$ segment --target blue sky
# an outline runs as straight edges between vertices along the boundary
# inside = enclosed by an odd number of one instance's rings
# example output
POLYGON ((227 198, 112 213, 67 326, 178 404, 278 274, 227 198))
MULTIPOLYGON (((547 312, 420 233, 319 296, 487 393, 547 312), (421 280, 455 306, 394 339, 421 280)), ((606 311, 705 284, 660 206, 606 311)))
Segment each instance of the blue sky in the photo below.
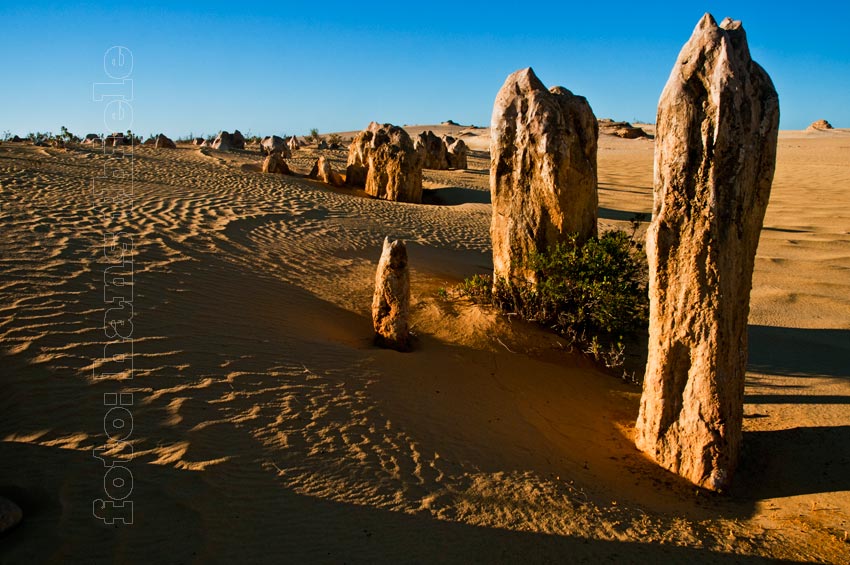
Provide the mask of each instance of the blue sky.
POLYGON ((839 127, 850 127, 850 2, 761 2, 681 1, 674 5, 642 1, 552 2, 404 2, 237 2, 222 2, 124 2, 76 4, 69 2, 21 2, 0 4, 0 21, 4 29, 0 59, 0 130, 21 134, 36 130, 57 132, 63 124, 76 133, 104 130, 104 102, 92 102, 92 83, 110 80, 103 70, 103 55, 111 45, 124 45, 133 53, 133 131, 144 134, 161 131, 172 136, 211 134, 223 129, 262 134, 304 134, 313 126, 325 131, 362 129, 372 120, 402 124, 435 123, 449 119, 465 124, 488 125, 495 95, 509 73, 531 65, 546 85, 560 85, 587 97, 597 117, 654 121, 657 101, 677 55, 703 13, 709 11, 719 20, 728 15, 743 20, 754 58, 769 72, 779 92, 783 129, 799 129, 822 117, 839 127))

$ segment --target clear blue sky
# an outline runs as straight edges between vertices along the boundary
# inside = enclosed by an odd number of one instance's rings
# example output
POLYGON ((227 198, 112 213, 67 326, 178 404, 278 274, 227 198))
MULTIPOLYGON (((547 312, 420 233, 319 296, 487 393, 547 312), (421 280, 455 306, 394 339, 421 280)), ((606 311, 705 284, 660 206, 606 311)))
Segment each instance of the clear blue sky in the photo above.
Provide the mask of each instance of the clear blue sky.
POLYGON ((743 20, 754 57, 771 74, 780 96, 783 129, 799 129, 822 117, 839 127, 850 127, 850 2, 786 1, 769 2, 683 1, 674 4, 636 0, 581 2, 369 1, 363 2, 241 1, 217 2, 17 2, 0 4, 3 33, 0 54, 0 130, 21 134, 37 130, 57 132, 63 124, 77 134, 103 130, 104 102, 92 102, 92 83, 109 80, 103 69, 103 55, 111 45, 124 45, 132 51, 134 64, 133 130, 142 134, 161 131, 169 135, 212 134, 222 129, 263 134, 304 134, 313 126, 325 131, 362 129, 372 120, 402 124, 435 123, 449 119, 465 124, 488 125, 494 98, 508 73, 531 65, 546 85, 561 85, 587 97, 598 117, 654 121, 657 101, 679 51, 703 13, 709 11, 719 20, 728 15, 743 20))

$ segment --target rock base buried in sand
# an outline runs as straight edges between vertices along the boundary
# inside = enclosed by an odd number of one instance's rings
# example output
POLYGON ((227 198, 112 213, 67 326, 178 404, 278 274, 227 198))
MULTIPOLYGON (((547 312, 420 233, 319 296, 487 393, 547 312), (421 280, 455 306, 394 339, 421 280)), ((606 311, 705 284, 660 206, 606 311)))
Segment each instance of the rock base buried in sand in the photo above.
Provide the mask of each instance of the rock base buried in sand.
POLYGON ((319 180, 327 184, 330 184, 337 187, 342 187, 345 183, 345 182, 341 175, 332 169, 329 161, 322 155, 317 161, 307 177, 319 180))
POLYGON ((774 174, 779 120, 779 99, 768 74, 751 59, 742 23, 726 19, 720 26, 706 13, 681 51, 659 102, 655 151, 654 218, 647 234, 650 307, 648 357, 635 439, 637 447, 665 468, 706 489, 722 490, 728 487, 738 462, 742 438, 744 383, 747 361, 747 326, 754 260, 774 174))
POLYGON ((408 258, 405 243, 400 241, 391 242, 385 238, 381 257, 377 268, 375 290, 372 306, 372 313, 376 345, 401 351, 411 351, 411 340, 409 332, 409 313, 410 291, 408 258))
POLYGON ((270 174, 283 174, 285 175, 292 174, 286 162, 280 154, 280 153, 275 152, 268 155, 265 159, 262 166, 262 172, 270 174))
POLYGON ((17 525, 22 520, 23 516, 22 510, 13 502, 0 496, 0 534, 1 534, 17 525))

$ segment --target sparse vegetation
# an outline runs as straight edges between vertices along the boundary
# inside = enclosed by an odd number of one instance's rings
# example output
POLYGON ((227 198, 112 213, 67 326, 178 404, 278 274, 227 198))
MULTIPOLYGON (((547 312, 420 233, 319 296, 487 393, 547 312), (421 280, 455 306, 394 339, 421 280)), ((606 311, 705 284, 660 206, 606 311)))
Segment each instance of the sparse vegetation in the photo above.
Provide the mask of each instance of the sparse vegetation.
POLYGON ((492 277, 488 275, 484 275, 476 274, 469 278, 464 280, 458 289, 461 294, 468 297, 475 302, 480 303, 492 303, 493 299, 492 288, 492 277))
POLYGON ((325 139, 319 134, 319 130, 316 128, 312 128, 308 136, 305 136, 313 142, 317 144, 321 143, 325 139))
POLYGON ((618 230, 608 232, 579 246, 575 235, 543 253, 533 255, 528 264, 537 275, 537 284, 500 280, 494 284, 490 276, 476 275, 464 281, 457 290, 477 302, 491 303, 503 310, 552 329, 608 367, 618 367, 623 363, 626 337, 646 328, 648 312, 647 277, 648 270, 643 249, 627 232, 618 230))
POLYGON ((60 129, 60 134, 58 138, 65 142, 79 142, 80 138, 74 134, 69 131, 66 126, 62 125, 60 129))
POLYGON ((343 141, 343 140, 342 136, 336 133, 332 134, 329 134, 327 140, 329 144, 333 144, 342 145, 343 141))
POLYGON ((34 144, 44 144, 48 142, 53 136, 52 132, 43 132, 38 131, 34 132, 29 132, 25 138, 34 144))

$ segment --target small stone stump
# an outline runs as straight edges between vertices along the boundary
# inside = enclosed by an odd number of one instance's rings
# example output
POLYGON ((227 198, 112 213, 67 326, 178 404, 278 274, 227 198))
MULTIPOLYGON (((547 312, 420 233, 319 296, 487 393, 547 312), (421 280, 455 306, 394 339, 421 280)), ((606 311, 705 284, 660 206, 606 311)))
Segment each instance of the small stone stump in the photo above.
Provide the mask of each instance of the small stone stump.
POLYGON ((376 345, 400 351, 410 351, 412 346, 409 330, 409 314, 410 292, 408 257, 405 243, 397 240, 392 242, 385 238, 381 257, 379 261, 376 276, 375 291, 372 306, 372 314, 376 345))

